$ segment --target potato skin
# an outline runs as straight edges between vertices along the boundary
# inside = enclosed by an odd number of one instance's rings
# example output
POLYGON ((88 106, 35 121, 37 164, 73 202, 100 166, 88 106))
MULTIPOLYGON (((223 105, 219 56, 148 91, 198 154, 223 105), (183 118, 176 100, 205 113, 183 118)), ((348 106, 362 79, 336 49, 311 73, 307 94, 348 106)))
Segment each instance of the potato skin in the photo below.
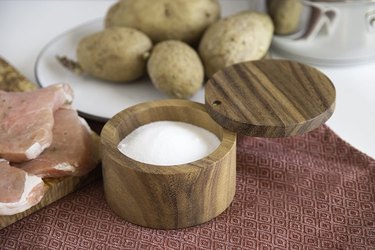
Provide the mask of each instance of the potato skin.
POLYGON ((105 27, 120 26, 131 27, 140 30, 149 36, 154 43, 166 40, 180 40, 192 44, 197 43, 205 30, 209 25, 220 18, 220 6, 218 0, 129 0, 122 0, 112 6, 108 11, 105 20, 105 27))
POLYGON ((148 73, 154 86, 159 90, 172 97, 179 98, 189 98, 199 90, 202 86, 204 75, 204 71, 202 63, 197 53, 188 44, 175 40, 168 40, 170 41, 159 42, 153 49, 147 64, 148 73))
POLYGON ((152 42, 146 35, 134 29, 122 27, 113 27, 90 35, 80 40, 76 51, 78 61, 85 72, 95 77, 100 79, 118 82, 125 82, 134 80, 145 74, 146 68, 146 60, 143 55, 152 49, 152 42))
POLYGON ((205 32, 199 45, 199 53, 205 67, 206 74, 208 77, 212 76, 215 72, 227 66, 245 61, 262 59, 266 54, 271 43, 273 32, 273 24, 271 18, 266 14, 249 11, 245 11, 220 20, 211 25, 205 32))
POLYGON ((301 16, 302 12, 302 4, 300 0, 267 0, 267 10, 273 21, 275 28, 275 33, 281 35, 285 35, 293 33, 297 31, 301 16))

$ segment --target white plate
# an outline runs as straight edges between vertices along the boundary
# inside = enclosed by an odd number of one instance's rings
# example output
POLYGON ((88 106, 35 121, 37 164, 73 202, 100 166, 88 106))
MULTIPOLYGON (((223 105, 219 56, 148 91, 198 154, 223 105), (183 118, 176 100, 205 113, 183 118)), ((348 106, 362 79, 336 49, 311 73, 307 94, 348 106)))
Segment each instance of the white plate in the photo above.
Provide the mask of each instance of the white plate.
MULTIPOLYGON (((72 105, 79 111, 82 116, 102 121, 106 121, 120 111, 133 105, 147 101, 169 98, 165 94, 161 93, 155 89, 148 78, 144 78, 131 83, 118 84, 96 79, 92 77, 76 75, 63 67, 56 59, 56 55, 63 55, 72 59, 76 58, 75 52, 78 42, 83 37, 103 29, 103 20, 99 19, 79 26, 57 37, 47 44, 38 57, 35 67, 35 74, 38 83, 42 88, 59 82, 69 83, 73 88, 75 97, 72 105)), ((239 0, 235 1, 225 0, 221 2, 222 12, 224 16, 243 10, 250 8, 250 1, 246 0, 239 0)), ((198 102, 204 102, 204 92, 202 89, 190 99, 198 102)))
MULTIPOLYGON (((74 99, 73 104, 83 116, 103 121, 107 120, 120 111, 133 105, 147 101, 168 98, 166 95, 155 89, 149 79, 145 78, 129 83, 115 83, 96 79, 92 77, 84 75, 76 75, 62 66, 56 59, 56 55, 64 55, 75 60, 75 49, 80 39, 85 36, 92 33, 103 29, 103 20, 95 20, 95 21, 82 25, 61 35, 49 43, 42 51, 38 58, 35 69, 36 78, 41 87, 45 87, 58 82, 70 83, 74 91, 74 99)), ((204 92, 202 88, 191 100, 203 102, 204 98, 204 92)))

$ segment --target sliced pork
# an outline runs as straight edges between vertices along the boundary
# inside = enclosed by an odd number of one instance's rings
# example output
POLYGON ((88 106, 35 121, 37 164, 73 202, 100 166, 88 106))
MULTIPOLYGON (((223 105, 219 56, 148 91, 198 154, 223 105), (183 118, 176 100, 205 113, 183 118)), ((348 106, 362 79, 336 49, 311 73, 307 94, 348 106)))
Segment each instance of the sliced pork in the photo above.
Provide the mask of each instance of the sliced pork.
POLYGON ((56 111, 54 115, 55 123, 53 129, 53 140, 51 146, 44 151, 40 156, 33 160, 26 162, 17 164, 18 167, 26 171, 30 174, 36 175, 42 177, 59 177, 71 175, 78 176, 85 175, 94 168, 95 168, 99 161, 98 157, 97 142, 93 141, 92 133, 86 122, 81 118, 80 118, 75 110, 66 108, 63 108, 56 111))
POLYGON ((0 159, 0 215, 11 215, 22 212, 26 210, 40 202, 46 191, 47 187, 44 183, 40 177, 30 175, 26 172, 20 169, 10 166, 8 161, 0 159))
POLYGON ((36 158, 43 150, 50 146, 52 139, 52 130, 54 122, 53 114, 57 109, 66 104, 71 102, 73 98, 72 90, 68 84, 56 84, 48 87, 28 92, 8 92, 0 91, 0 157, 12 162, 21 162, 36 158))

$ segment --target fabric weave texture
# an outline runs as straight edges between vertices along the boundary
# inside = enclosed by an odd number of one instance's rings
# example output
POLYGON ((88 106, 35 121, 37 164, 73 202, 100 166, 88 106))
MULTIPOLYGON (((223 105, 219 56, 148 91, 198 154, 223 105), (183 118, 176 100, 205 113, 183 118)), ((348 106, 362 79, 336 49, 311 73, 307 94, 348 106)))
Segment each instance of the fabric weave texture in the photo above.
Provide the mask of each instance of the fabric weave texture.
POLYGON ((375 160, 358 151, 341 139, 325 125, 304 135, 287 138, 268 139, 239 136, 237 148, 237 178, 236 195, 230 207, 218 217, 204 224, 189 228, 177 230, 160 230, 144 228, 125 221, 114 214, 106 203, 101 179, 0 231, 0 249, 218 249, 375 249, 375 160))

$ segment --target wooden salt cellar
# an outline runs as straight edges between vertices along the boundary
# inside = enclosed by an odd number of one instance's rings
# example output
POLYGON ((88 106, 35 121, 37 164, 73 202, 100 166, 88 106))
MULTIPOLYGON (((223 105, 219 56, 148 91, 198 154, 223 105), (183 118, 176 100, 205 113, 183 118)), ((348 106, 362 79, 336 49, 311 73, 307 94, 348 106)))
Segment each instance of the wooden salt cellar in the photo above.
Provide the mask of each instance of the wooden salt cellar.
POLYGON ((143 103, 124 110, 113 117, 104 127, 101 134, 105 196, 110 207, 121 217, 133 223, 148 227, 163 229, 185 228, 206 222, 222 213, 232 202, 235 192, 236 168, 236 132, 250 136, 273 137, 282 137, 302 134, 320 126, 332 115, 335 104, 335 90, 330 80, 323 74, 314 68, 294 62, 283 60, 263 60, 236 64, 216 73, 207 83, 205 89, 205 105, 183 100, 165 100, 143 103), (135 161, 122 154, 117 148, 118 143, 132 131, 142 125, 161 120, 180 121, 202 127, 217 135, 221 142, 219 146, 212 154, 198 161, 175 166, 156 166, 135 161))
POLYGON ((235 133, 228 131, 216 123, 205 111, 204 105, 184 100, 161 100, 163 101, 150 102, 134 106, 119 113, 108 122, 102 130, 103 166, 104 187, 107 201, 111 208, 120 216, 133 223, 149 227, 167 229, 188 227, 207 221, 223 212, 229 205, 233 199, 235 191, 235 174, 236 153, 235 149, 236 139, 235 133), (221 142, 220 147, 207 157, 192 163, 175 166, 156 166, 138 162, 122 154, 117 148, 120 141, 139 126, 161 120, 178 121, 190 123, 208 130, 217 135, 221 142))

